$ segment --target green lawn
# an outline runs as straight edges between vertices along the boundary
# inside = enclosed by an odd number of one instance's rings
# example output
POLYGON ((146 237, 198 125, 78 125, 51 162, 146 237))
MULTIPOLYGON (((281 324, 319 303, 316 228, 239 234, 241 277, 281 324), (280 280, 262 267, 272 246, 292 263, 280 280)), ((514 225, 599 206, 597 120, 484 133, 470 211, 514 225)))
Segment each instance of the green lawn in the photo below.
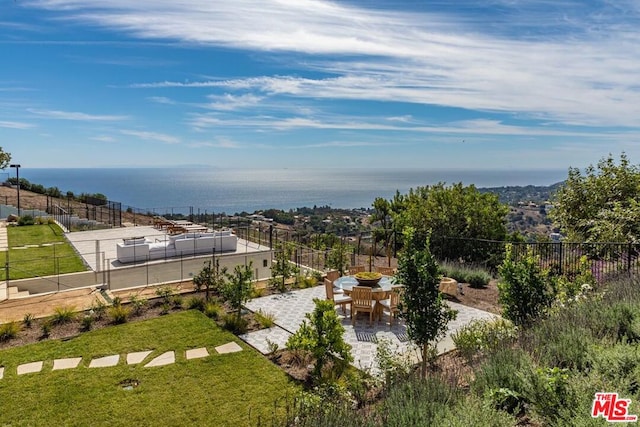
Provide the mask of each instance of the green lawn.
MULTIPOLYGON (((40 276, 45 276, 85 271, 86 267, 81 259, 67 240, 59 226, 55 224, 12 227, 7 227, 9 250, 9 276, 12 280, 40 276), (38 247, 23 248, 27 245, 38 245, 38 247)), ((6 262, 6 252, 0 252, 0 265, 4 266, 6 262)), ((6 275, 4 267, 0 272, 0 280, 4 280, 6 275)))
POLYGON ((5 366, 5 376, 0 382, 0 411, 2 425, 47 426, 57 425, 74 426, 112 426, 207 425, 226 426, 271 425, 275 401, 281 403, 298 389, 289 379, 284 372, 232 334, 219 328, 214 322, 197 311, 190 310, 150 320, 126 324, 86 333, 67 341, 48 341, 22 347, 0 351, 0 366, 5 366), (151 357, 170 350, 176 350, 176 364, 146 369, 141 365, 126 365, 125 356, 130 351, 155 350, 151 357), (118 353, 121 357, 118 366, 106 368, 88 368, 91 358, 118 353), (81 364, 77 369, 51 371, 54 358, 83 357, 81 364), (46 361, 42 372, 16 376, 16 365, 39 360, 46 361), (214 347, 234 340, 245 349, 236 353, 220 355, 215 352, 214 347), (211 355, 207 359, 185 360, 185 349, 206 347, 211 355), (139 386, 130 391, 124 390, 119 384, 126 379, 139 380, 139 386))

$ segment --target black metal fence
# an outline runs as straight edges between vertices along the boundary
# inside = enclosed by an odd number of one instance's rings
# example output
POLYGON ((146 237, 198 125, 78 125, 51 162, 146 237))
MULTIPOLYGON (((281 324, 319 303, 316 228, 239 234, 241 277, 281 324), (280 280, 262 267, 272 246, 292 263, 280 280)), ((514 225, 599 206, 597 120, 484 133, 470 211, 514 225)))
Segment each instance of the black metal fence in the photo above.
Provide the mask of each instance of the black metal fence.
POLYGON ((551 273, 572 278, 579 274, 581 262, 585 262, 598 282, 601 283, 612 277, 623 275, 634 275, 640 273, 640 244, 611 242, 593 243, 565 242, 511 242, 476 239, 469 239, 448 237, 437 242, 432 242, 432 249, 437 257, 442 260, 473 262, 481 265, 494 272, 503 260, 506 253, 507 244, 511 245, 513 258, 518 261, 531 253, 539 262, 541 268, 548 269, 551 273))

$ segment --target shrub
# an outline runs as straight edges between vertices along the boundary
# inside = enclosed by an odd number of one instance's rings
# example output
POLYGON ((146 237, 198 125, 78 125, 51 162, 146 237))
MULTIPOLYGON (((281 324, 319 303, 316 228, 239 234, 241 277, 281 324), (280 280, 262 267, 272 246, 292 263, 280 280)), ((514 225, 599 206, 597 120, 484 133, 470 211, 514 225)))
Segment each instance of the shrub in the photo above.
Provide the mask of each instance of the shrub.
POLYGON ((102 301, 97 298, 95 298, 90 308, 90 314, 91 314, 98 320, 102 319, 104 315, 106 312, 107 305, 102 301))
POLYGON ((258 310, 258 311, 254 313, 255 320, 260 324, 261 328, 265 329, 273 327, 275 323, 275 317, 273 314, 264 312, 262 310, 258 310))
POLYGON ((174 294, 174 290, 169 286, 160 286, 155 290, 156 295, 160 297, 163 301, 169 304, 171 302, 171 298, 174 294))
POLYGON ((132 310, 135 315, 139 315, 141 313, 148 303, 148 300, 139 296, 140 295, 131 295, 130 298, 130 302, 132 309, 132 310))
POLYGON ((200 311, 204 311, 205 306, 205 302, 204 298, 193 296, 189 298, 188 298, 186 302, 188 309, 195 309, 200 311))
POLYGON ((22 215, 18 220, 18 226, 23 226, 34 225, 35 223, 34 219, 32 216, 28 215, 22 215))
POLYGON ((47 338, 50 336, 52 328, 52 324, 50 320, 48 320, 44 322, 41 327, 41 337, 43 338, 47 338))
POLYGON ((576 324, 566 322, 566 318, 560 317, 546 319, 528 330, 524 331, 520 338, 521 346, 526 349, 543 365, 582 370, 588 368, 590 348, 592 338, 588 331, 576 324))
POLYGON ((466 282, 473 288, 482 288, 487 287, 491 279, 491 275, 485 271, 481 270, 477 270, 479 271, 475 271, 468 273, 466 282))
POLYGON ((182 295, 178 294, 176 294, 171 297, 171 302, 172 306, 176 309, 180 309, 182 308, 184 303, 184 299, 182 295))
POLYGON ((488 356, 485 362, 475 372, 475 379, 471 385, 472 390, 479 396, 484 397, 495 409, 504 409, 511 413, 515 413, 526 404, 526 384, 523 374, 533 369, 532 362, 528 354, 521 350, 517 349, 504 348, 497 351, 488 356))
POLYGON ((23 323, 26 328, 31 328, 32 324, 34 320, 34 315, 30 313, 26 313, 23 318, 23 323))
POLYGON ((497 319, 493 320, 480 320, 474 321, 458 329, 452 336, 453 341, 461 356, 465 358, 468 362, 472 362, 476 356, 483 352, 487 353, 495 351, 502 347, 506 342, 516 339, 516 327, 509 321, 505 319, 497 319))
POLYGON ((453 278, 460 283, 468 283, 471 287, 478 288, 486 287, 489 283, 491 279, 491 274, 484 269, 477 266, 457 263, 449 262, 445 262, 440 265, 442 276, 453 278))
POLYGON ((448 406, 461 399, 461 394, 455 385, 434 374, 429 374, 422 380, 414 376, 404 381, 395 383, 389 390, 387 398, 383 401, 381 411, 381 425, 388 426, 419 426, 444 425, 436 421, 444 416, 448 406))
POLYGON ((549 425, 570 425, 574 420, 572 418, 561 420, 561 414, 566 407, 575 407, 579 400, 571 387, 569 369, 554 368, 539 368, 534 371, 528 371, 528 381, 527 398, 536 413, 543 417, 549 425))
POLYGON ((339 370, 343 369, 345 364, 351 362, 353 358, 350 352, 352 346, 343 340, 344 329, 337 315, 333 302, 314 298, 314 312, 305 314, 305 318, 297 331, 288 338, 286 345, 287 349, 308 351, 312 353, 315 359, 313 375, 316 381, 322 379, 323 368, 330 360, 334 362, 333 367, 339 370))
POLYGON ((312 276, 306 275, 305 276, 299 275, 296 281, 298 288, 303 289, 313 287, 317 285, 319 281, 315 275, 310 275, 312 276))
POLYGON ((161 304, 161 315, 165 315, 168 314, 171 308, 170 302, 164 301, 161 304))
POLYGON ((0 325, 0 342, 8 341, 16 337, 20 331, 20 327, 18 323, 13 321, 0 325))
POLYGON ((215 320, 220 318, 225 314, 225 310, 224 309, 220 304, 213 302, 210 301, 204 305, 204 309, 203 311, 206 316, 215 320))
POLYGON ((54 310, 54 314, 51 319, 51 322, 56 325, 66 324, 72 321, 76 318, 76 312, 75 307, 68 306, 64 307, 56 307, 54 310))
POLYGON ((242 334, 246 333, 248 325, 247 320, 243 317, 238 317, 236 314, 230 313, 224 315, 223 320, 223 327, 228 330, 235 334, 242 334))
POLYGON ((500 280, 498 284, 499 294, 499 301, 502 305, 504 317, 512 321, 518 326, 529 324, 543 314, 550 304, 552 296, 546 274, 540 270, 537 260, 529 249, 526 256, 519 260, 514 259, 511 245, 507 245, 505 260, 499 268, 500 280))
POLYGON ((87 314, 82 318, 81 325, 81 330, 83 331, 87 331, 91 330, 95 321, 95 317, 89 314, 87 314))
POLYGON ((279 348, 279 346, 277 342, 272 341, 268 338, 265 338, 265 340, 267 344, 267 354, 272 354, 276 352, 279 348))
POLYGON ((391 341, 387 338, 380 338, 377 343, 375 360, 387 387, 398 380, 401 380, 407 378, 412 369, 413 362, 409 353, 402 355, 398 344, 395 349, 391 349, 391 341))
POLYGON ((258 298, 264 296, 266 292, 266 288, 263 288, 253 287, 251 291, 250 299, 258 298))
POLYGON ((110 317, 111 317, 113 324, 122 324, 127 322, 128 317, 130 313, 130 308, 120 305, 115 306, 110 307, 108 311, 110 317))

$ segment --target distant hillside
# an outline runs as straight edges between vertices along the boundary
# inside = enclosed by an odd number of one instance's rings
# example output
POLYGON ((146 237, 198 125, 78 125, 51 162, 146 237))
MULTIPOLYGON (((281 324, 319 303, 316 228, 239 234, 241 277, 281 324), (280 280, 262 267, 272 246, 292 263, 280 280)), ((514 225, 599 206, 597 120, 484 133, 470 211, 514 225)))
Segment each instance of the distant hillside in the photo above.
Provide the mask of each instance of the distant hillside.
POLYGON ((532 185, 522 186, 507 186, 501 187, 479 188, 478 190, 483 193, 491 192, 490 193, 498 194, 500 202, 513 206, 517 206, 519 202, 524 203, 532 202, 537 204, 541 204, 552 199, 553 195, 564 182, 565 181, 548 186, 536 186, 532 185))

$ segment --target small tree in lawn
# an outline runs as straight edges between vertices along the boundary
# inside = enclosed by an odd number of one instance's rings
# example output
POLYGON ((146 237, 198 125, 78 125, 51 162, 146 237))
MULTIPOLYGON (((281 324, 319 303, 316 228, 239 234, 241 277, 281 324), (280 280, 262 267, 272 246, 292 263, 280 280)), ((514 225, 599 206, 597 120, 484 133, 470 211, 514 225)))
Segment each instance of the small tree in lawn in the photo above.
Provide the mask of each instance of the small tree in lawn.
POLYGON ((317 382, 322 379, 322 369, 332 356, 335 362, 342 368, 352 361, 351 346, 343 340, 343 336, 345 331, 337 314, 333 301, 314 299, 315 307, 313 313, 307 313, 299 329, 288 340, 286 346, 288 350, 303 350, 308 351, 315 357, 315 364, 313 374, 314 378, 317 382), (341 358, 336 360, 335 356, 341 358))
POLYGON ((250 299, 252 291, 252 279, 253 275, 252 270, 252 264, 251 262, 247 265, 237 265, 234 269, 234 274, 226 273, 226 283, 222 289, 224 298, 229 302, 232 310, 236 311, 238 324, 240 322, 242 306, 250 299))
POLYGON ((219 259, 215 259, 213 266, 210 260, 204 263, 203 269, 193 279, 194 285, 198 291, 204 288, 205 290, 205 300, 209 302, 210 296, 210 291, 215 290, 219 291, 225 286, 227 269, 226 267, 220 268, 219 259))
POLYGON ((438 341, 443 337, 446 332, 448 323, 455 318, 457 313, 448 307, 444 301, 439 291, 440 274, 439 267, 429 249, 429 237, 420 238, 412 227, 408 227, 404 233, 404 248, 399 257, 398 266, 397 281, 405 286, 403 297, 400 310, 406 322, 408 335, 412 341, 422 349, 422 362, 421 371, 422 379, 426 377, 430 346, 434 349, 438 341))
POLYGON ((275 263, 272 264, 271 271, 271 277, 268 284, 283 294, 286 290, 286 282, 289 278, 294 277, 298 274, 299 270, 297 266, 290 261, 294 251, 294 246, 291 244, 286 242, 277 243, 275 254, 275 263))

